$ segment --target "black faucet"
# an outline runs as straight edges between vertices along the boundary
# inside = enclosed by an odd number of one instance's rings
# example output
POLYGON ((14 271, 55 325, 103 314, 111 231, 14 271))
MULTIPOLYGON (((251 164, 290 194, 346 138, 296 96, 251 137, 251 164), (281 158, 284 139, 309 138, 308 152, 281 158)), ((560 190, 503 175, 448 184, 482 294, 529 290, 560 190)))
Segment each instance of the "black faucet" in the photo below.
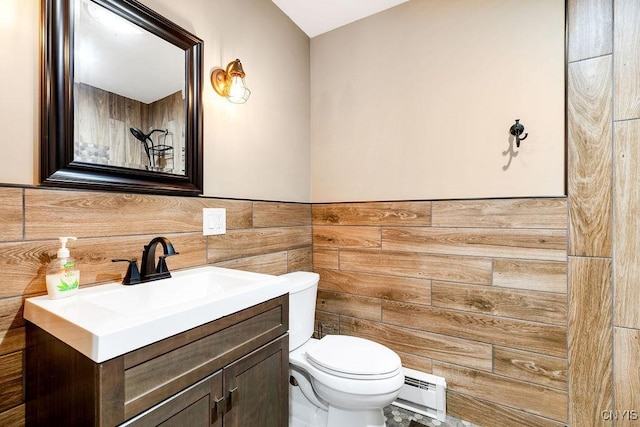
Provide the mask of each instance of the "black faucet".
POLYGON ((139 283, 157 280, 172 277, 166 264, 166 257, 179 254, 175 250, 171 242, 166 237, 156 237, 144 246, 140 271, 138 268, 136 259, 113 259, 112 262, 128 262, 129 264, 127 271, 122 283, 125 285, 131 285, 139 283), (162 245, 163 249, 163 255, 159 256, 157 265, 155 265, 155 255, 158 244, 162 245))
POLYGON ((172 277, 167 267, 165 259, 166 257, 178 254, 169 240, 164 237, 156 237, 149 242, 149 244, 144 246, 144 250, 142 255, 141 268, 141 281, 150 281, 172 277), (155 264, 155 255, 157 244, 162 244, 164 254, 159 257, 157 267, 155 264))

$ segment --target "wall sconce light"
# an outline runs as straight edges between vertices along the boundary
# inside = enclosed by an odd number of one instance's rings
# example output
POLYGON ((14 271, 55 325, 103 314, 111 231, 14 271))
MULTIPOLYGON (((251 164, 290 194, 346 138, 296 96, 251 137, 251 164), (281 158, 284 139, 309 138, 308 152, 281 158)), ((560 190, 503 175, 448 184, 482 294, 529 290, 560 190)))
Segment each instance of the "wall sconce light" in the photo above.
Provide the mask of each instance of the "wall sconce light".
POLYGON ((241 104, 246 102, 251 92, 247 87, 244 80, 245 74, 240 60, 236 59, 228 64, 225 70, 218 68, 214 69, 211 74, 211 83, 215 91, 221 96, 227 98, 229 102, 241 104))

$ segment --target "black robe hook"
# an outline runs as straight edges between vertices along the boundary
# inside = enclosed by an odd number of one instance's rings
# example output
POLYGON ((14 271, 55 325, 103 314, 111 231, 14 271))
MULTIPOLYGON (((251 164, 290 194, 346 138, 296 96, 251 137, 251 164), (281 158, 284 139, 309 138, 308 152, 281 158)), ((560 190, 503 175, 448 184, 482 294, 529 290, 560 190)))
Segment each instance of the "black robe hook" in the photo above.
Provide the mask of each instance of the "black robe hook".
POLYGON ((528 133, 524 134, 524 136, 522 137, 519 136, 524 132, 524 128, 525 129, 523 125, 519 123, 519 119, 515 119, 515 124, 511 126, 510 131, 511 135, 514 135, 516 140, 516 146, 518 147, 520 146, 520 142, 526 139, 528 135, 528 133))

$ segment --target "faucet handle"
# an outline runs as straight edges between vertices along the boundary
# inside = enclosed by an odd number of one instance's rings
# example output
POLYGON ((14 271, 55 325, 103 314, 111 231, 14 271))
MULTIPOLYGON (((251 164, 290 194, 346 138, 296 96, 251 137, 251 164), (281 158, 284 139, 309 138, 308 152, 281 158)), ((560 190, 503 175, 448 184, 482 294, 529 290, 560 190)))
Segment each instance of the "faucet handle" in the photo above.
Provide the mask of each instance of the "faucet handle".
POLYGON ((156 268, 156 273, 169 273, 168 266, 167 268, 166 261, 166 256, 159 256, 158 262, 156 268))
POLYGON ((137 259, 112 259, 112 262, 127 262, 129 263, 126 274, 122 281, 122 285, 132 285, 137 284, 141 282, 141 276, 137 264, 137 259))
POLYGON ((173 255, 177 255, 180 254, 176 252, 168 254, 159 256, 158 262, 156 268, 156 273, 169 273, 169 278, 170 276, 169 270, 166 264, 166 258, 173 255))

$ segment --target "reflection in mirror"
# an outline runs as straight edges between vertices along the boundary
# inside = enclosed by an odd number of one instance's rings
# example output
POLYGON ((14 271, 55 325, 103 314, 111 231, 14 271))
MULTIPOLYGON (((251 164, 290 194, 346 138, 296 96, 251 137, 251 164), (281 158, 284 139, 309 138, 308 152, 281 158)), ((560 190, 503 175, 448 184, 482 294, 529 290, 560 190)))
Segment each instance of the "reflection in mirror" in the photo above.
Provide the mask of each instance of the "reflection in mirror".
POLYGON ((184 50, 162 39, 90 0, 75 0, 74 21, 74 161, 86 163, 147 170, 179 175, 185 175, 185 122, 186 116, 184 50))
POLYGON ((202 100, 202 40, 136 0, 42 0, 43 19, 41 105, 40 183, 48 186, 178 195, 201 195, 203 185, 202 100))

